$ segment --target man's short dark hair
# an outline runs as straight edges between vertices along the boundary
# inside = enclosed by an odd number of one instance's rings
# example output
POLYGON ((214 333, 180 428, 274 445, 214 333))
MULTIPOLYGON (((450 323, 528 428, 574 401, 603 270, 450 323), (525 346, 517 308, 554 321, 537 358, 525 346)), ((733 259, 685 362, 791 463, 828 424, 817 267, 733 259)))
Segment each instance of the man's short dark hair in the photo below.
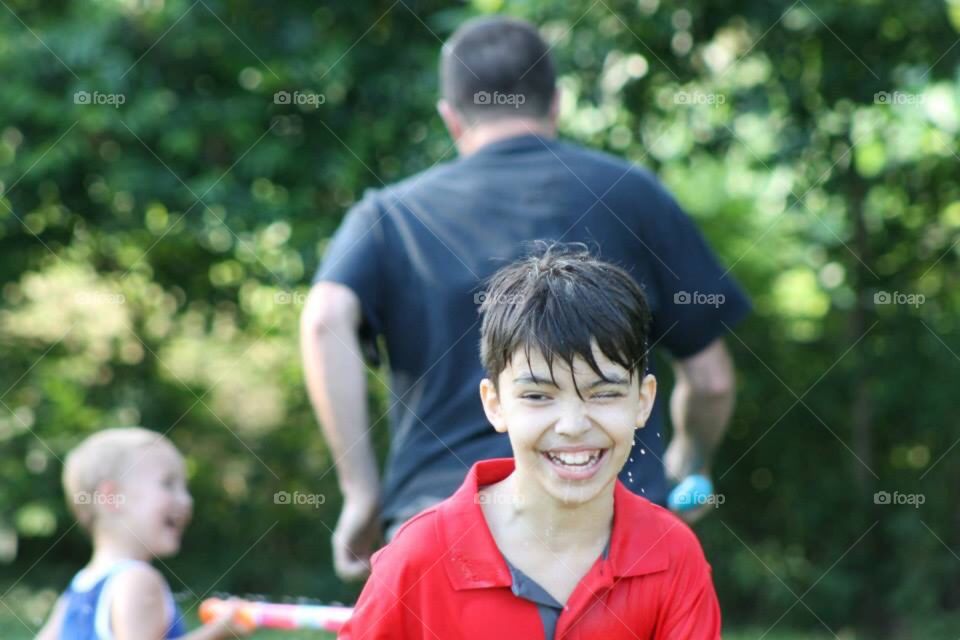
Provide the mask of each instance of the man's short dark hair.
POLYGON ((499 119, 518 116, 543 118, 548 115, 555 91, 556 77, 554 66, 548 47, 533 25, 522 20, 499 16, 472 19, 460 27, 443 46, 440 67, 441 96, 470 122, 499 119))
POLYGON ((499 374, 509 366, 515 353, 522 348, 530 367, 530 349, 538 349, 544 356, 554 383, 553 359, 560 357, 572 371, 575 357, 583 358, 598 376, 606 380, 593 354, 591 339, 596 340, 598 348, 607 358, 628 370, 631 376, 646 373, 648 363, 648 344, 651 315, 645 295, 634 279, 620 267, 596 258, 583 243, 551 243, 536 241, 529 255, 499 270, 490 277, 480 308, 482 316, 480 348, 482 364, 496 386, 499 374))

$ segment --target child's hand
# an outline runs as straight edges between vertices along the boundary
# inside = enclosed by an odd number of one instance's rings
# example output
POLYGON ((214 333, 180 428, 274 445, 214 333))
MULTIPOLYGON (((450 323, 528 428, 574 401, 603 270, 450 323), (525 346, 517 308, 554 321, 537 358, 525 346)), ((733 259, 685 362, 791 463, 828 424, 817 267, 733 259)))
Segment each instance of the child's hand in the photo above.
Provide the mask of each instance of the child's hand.
POLYGON ((215 634, 215 637, 225 639, 250 636, 254 629, 254 625, 245 619, 240 615, 241 607, 241 602, 237 600, 228 600, 223 603, 223 609, 206 627, 215 634))

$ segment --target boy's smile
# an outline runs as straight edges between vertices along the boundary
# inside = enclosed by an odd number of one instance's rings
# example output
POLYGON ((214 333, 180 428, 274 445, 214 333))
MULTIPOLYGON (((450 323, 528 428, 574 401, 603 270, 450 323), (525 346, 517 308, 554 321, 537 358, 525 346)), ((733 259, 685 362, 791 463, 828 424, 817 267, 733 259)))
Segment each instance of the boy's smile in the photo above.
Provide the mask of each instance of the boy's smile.
POLYGON ((590 478, 598 471, 608 452, 609 448, 591 448, 577 447, 569 448, 559 447, 542 452, 542 454, 554 468, 555 472, 561 477, 568 480, 585 480, 590 478))
POLYGON ((177 554, 183 533, 192 516, 192 498, 187 487, 184 460, 174 447, 163 442, 158 442, 139 453, 135 466, 127 472, 117 486, 125 498, 119 509, 110 519, 112 525, 112 535, 130 539, 131 544, 141 547, 148 556, 166 557, 177 554))
POLYGON ((593 355, 603 375, 599 375, 581 358, 574 359, 574 372, 559 358, 554 358, 552 378, 546 358, 537 350, 531 348, 529 365, 522 349, 517 351, 509 366, 500 373, 497 387, 487 378, 481 384, 481 396, 488 418, 497 430, 509 434, 516 463, 517 489, 531 497, 545 494, 562 503, 569 505, 587 503, 612 485, 632 448, 635 429, 643 426, 652 408, 656 387, 655 377, 647 375, 642 380, 605 356, 593 341, 593 355))

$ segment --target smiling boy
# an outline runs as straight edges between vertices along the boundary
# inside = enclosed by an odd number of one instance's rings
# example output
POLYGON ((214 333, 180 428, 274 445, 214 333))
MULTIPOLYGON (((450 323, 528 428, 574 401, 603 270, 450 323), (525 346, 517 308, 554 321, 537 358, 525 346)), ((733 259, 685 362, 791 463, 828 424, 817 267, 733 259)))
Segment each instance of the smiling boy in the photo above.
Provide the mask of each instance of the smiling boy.
POLYGON ((616 477, 631 452, 635 430, 643 427, 653 406, 657 380, 646 373, 650 312, 642 291, 626 271, 592 257, 581 245, 553 244, 500 270, 492 277, 482 306, 481 357, 488 376, 480 384, 480 397, 491 425, 510 439, 514 457, 476 463, 453 497, 417 515, 400 529, 394 541, 374 556, 372 574, 340 638, 406 638, 685 639, 720 638, 720 613, 708 563, 694 534, 678 517, 628 490, 616 477))
POLYGON ((104 429, 90 436, 70 452, 64 465, 63 482, 68 504, 81 528, 91 536, 94 552, 88 564, 74 577, 65 593, 58 600, 46 624, 37 635, 37 640, 222 640, 250 635, 250 628, 234 621, 235 605, 228 606, 212 623, 189 633, 164 576, 151 563, 154 558, 166 558, 179 553, 182 535, 192 516, 193 501, 187 486, 185 461, 172 442, 159 433, 138 427, 104 429))

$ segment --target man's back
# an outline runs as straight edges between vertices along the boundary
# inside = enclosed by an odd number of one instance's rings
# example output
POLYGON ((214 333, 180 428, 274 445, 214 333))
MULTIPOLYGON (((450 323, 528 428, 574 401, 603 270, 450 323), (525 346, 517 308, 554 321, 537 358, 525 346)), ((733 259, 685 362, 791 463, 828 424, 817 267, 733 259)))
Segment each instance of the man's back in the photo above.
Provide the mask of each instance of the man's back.
MULTIPOLYGON (((509 442, 487 423, 477 388, 484 375, 478 355, 479 309, 484 278, 524 254, 526 241, 538 239, 588 243, 603 258, 624 267, 643 285, 653 312, 652 345, 664 346, 677 358, 697 353, 745 315, 750 307, 742 291, 718 264, 691 221, 649 173, 610 156, 556 140, 529 135, 494 142, 468 156, 440 165, 384 190, 369 193, 351 210, 329 249, 316 279, 338 282, 351 288, 362 303, 366 339, 380 333, 385 337, 391 374, 391 449, 386 473, 383 518, 391 521, 422 497, 443 498, 453 493, 476 460, 510 456, 509 442)), ((657 403, 646 427, 638 431, 633 453, 620 476, 627 487, 659 504, 665 502, 661 402, 657 403)))

